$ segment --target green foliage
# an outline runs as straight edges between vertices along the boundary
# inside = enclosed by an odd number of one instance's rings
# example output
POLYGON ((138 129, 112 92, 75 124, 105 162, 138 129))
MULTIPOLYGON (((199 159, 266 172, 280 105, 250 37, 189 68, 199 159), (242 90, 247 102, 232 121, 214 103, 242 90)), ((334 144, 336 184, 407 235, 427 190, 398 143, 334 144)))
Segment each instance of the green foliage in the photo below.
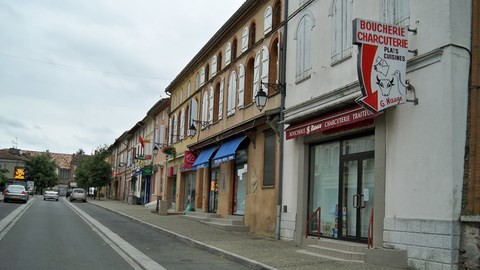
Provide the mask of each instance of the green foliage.
POLYGON ((82 187, 86 188, 91 187, 95 187, 100 188, 106 185, 111 182, 112 174, 111 166, 106 160, 109 154, 108 148, 104 147, 98 147, 93 156, 86 156, 80 163, 75 172, 76 178, 77 183, 82 187))
POLYGON ((0 183, 4 183, 6 181, 7 177, 5 174, 7 174, 9 172, 8 169, 4 168, 1 168, 0 171, 0 183))
POLYGON ((34 181, 36 187, 42 189, 55 186, 58 182, 58 178, 56 172, 56 166, 54 161, 48 152, 35 156, 31 157, 26 166, 26 177, 27 181, 34 181))

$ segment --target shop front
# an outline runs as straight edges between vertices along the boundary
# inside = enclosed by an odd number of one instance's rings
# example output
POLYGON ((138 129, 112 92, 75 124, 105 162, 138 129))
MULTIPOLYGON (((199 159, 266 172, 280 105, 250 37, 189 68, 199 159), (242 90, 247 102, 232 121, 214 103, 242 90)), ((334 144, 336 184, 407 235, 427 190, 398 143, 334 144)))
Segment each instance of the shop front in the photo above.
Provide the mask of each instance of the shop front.
POLYGON ((304 144, 296 144, 306 150, 306 169, 304 194, 307 199, 305 204, 306 210, 306 219, 303 227, 307 228, 306 235, 318 236, 320 231, 321 237, 358 242, 367 242, 369 226, 373 225, 372 215, 374 210, 375 196, 375 128, 373 119, 379 115, 357 106, 348 108, 297 124, 291 125, 285 130, 287 141, 298 137, 304 144))

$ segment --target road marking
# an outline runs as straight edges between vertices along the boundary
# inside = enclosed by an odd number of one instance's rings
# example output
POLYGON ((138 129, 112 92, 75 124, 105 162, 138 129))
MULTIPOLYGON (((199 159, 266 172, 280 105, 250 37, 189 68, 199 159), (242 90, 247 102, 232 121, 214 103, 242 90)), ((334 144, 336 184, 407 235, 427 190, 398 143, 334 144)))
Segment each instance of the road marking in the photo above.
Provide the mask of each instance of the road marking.
POLYGON ((33 197, 32 199, 27 202, 28 203, 22 205, 16 209, 6 217, 0 221, 0 240, 4 239, 3 238, 14 225, 31 205, 36 198, 37 197, 33 197))
POLYGON ((150 258, 140 251, 116 234, 104 226, 99 222, 83 211, 71 203, 64 199, 65 203, 74 211, 88 224, 95 229, 94 231, 98 234, 104 239, 106 238, 110 241, 106 241, 113 249, 136 269, 161 270, 167 270, 165 268, 150 258))

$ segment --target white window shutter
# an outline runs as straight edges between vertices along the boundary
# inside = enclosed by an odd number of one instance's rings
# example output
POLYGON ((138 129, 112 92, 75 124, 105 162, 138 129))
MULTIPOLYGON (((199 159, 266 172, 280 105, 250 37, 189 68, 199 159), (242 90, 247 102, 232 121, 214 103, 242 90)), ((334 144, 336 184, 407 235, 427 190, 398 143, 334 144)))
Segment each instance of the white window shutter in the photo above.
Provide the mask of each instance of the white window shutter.
POLYGON ((260 74, 260 68, 261 56, 260 52, 258 52, 255 58, 254 67, 254 73, 253 88, 253 92, 252 99, 254 102, 254 100, 259 88, 260 74))
POLYGON ((218 117, 219 120, 222 119, 223 115, 223 109, 224 91, 224 83, 225 79, 223 77, 220 85, 219 100, 218 117))
POLYGON ((239 65, 239 78, 238 97, 238 106, 239 108, 243 108, 244 104, 244 99, 245 81, 245 69, 243 65, 239 65))
POLYGON ((213 56, 211 61, 212 61, 211 75, 212 77, 216 74, 217 68, 217 57, 215 56, 213 56))
POLYGON ((264 34, 266 34, 272 30, 272 7, 270 6, 268 6, 265 11, 264 14, 264 34))
POLYGON ((165 143, 165 125, 161 124, 163 125, 160 125, 158 140, 158 143, 162 145, 165 143))
POLYGON ((205 67, 202 67, 201 71, 200 80, 200 85, 202 85, 205 81, 205 67))
POLYGON ((183 107, 181 111, 180 124, 180 133, 179 135, 180 139, 183 139, 185 134, 184 135, 185 125, 185 110, 183 107))
POLYGON ((242 33, 242 52, 246 51, 248 48, 248 39, 249 31, 248 27, 245 27, 242 33))
POLYGON ((187 87, 187 98, 190 97, 191 93, 191 84, 189 80, 187 87))
POLYGON ((172 142, 172 134, 173 134, 172 130, 173 126, 172 123, 173 121, 172 120, 174 119, 170 118, 169 119, 168 135, 168 144, 169 146, 172 142))
MULTIPOLYGON (((203 96, 202 113, 202 122, 207 122, 208 120, 208 100, 209 100, 208 96, 208 92, 206 91, 205 91, 203 96)), ((203 125, 202 126, 203 128, 203 125)))
MULTIPOLYGON (((262 49, 262 58, 261 81, 265 83, 268 83, 269 69, 269 52, 267 47, 265 45, 262 49)), ((262 85, 262 88, 267 95, 268 93, 268 87, 263 87, 262 85)))
POLYGON ((214 100, 214 91, 213 87, 211 87, 209 93, 209 109, 208 120, 209 124, 212 124, 213 122, 213 118, 214 100))
POLYGON ((235 113, 235 107, 236 89, 236 73, 233 71, 230 76, 228 88, 228 96, 227 115, 229 116, 235 113))
POLYGON ((227 65, 230 64, 231 60, 231 44, 229 41, 226 46, 225 64, 227 65))
POLYGON ((178 136, 178 132, 177 134, 178 128, 178 115, 176 114, 174 115, 173 132, 173 143, 177 142, 178 136))

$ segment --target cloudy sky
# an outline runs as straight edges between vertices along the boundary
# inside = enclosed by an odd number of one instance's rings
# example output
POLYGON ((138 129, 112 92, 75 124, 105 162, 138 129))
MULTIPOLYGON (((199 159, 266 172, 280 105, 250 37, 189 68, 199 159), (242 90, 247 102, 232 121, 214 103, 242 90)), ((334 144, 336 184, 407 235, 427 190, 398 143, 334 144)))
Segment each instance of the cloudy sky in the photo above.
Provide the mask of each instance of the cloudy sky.
POLYGON ((166 97, 164 89, 214 34, 246 0, 184 0, 178 1, 156 0, 0 0, 0 149, 15 146, 20 149, 64 153, 73 153, 80 149, 90 153, 99 146, 108 145, 145 116, 147 111, 162 97, 166 97))

